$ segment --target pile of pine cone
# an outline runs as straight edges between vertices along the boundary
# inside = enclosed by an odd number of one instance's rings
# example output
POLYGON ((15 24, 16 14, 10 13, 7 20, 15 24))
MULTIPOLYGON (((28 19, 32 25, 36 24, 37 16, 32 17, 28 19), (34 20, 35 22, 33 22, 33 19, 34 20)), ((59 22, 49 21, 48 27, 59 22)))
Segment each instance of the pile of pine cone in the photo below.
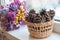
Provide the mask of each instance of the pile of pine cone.
POLYGON ((46 9, 42 9, 39 13, 35 13, 37 12, 33 9, 31 9, 28 14, 26 18, 26 21, 34 23, 47 22, 53 19, 55 15, 55 11, 53 10, 46 11, 46 9))

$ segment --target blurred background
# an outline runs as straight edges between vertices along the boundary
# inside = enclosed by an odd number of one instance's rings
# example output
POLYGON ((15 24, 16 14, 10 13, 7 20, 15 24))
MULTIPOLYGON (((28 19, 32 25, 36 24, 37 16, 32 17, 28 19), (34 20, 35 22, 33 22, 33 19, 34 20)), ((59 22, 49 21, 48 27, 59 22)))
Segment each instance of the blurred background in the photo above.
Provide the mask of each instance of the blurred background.
MULTIPOLYGON (((48 9, 52 9, 55 10, 56 13, 55 18, 56 21, 60 21, 60 0, 27 0, 26 2, 26 6, 27 10, 34 9, 37 11, 43 8, 46 8, 48 11, 48 9)), ((12 0, 0 0, 0 5, 3 5, 5 7, 11 3, 12 2, 14 1, 12 0)), ((24 0, 19 0, 22 1, 24 0)))
POLYGON ((47 9, 47 10, 51 9, 55 10, 56 14, 55 15, 55 19, 56 21, 60 21, 60 0, 27 0, 27 9, 30 10, 31 8, 36 10, 37 11, 43 8, 47 9))

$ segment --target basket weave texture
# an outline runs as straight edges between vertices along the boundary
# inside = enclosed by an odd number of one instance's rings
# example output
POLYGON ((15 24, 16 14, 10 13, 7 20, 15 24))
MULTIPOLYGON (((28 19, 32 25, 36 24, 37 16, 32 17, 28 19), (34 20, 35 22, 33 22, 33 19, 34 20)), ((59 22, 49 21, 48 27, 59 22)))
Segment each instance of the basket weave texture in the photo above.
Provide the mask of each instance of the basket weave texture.
POLYGON ((30 31, 30 36, 34 37, 35 38, 43 38, 47 37, 52 33, 53 27, 53 20, 50 21, 42 23, 36 23, 28 22, 26 21, 28 27, 29 33, 30 31))

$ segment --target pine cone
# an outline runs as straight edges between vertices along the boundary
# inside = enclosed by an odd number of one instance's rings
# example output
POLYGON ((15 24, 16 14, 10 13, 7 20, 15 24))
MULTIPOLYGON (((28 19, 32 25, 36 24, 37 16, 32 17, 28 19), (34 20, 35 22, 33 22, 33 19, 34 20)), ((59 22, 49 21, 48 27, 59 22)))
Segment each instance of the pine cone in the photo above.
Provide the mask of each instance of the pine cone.
POLYGON ((51 18, 51 21, 55 15, 55 11, 53 10, 51 10, 48 12, 51 18))
POLYGON ((40 12, 41 17, 42 16, 46 14, 46 9, 42 9, 40 12))
POLYGON ((28 12, 31 13, 35 13, 35 11, 36 10, 32 9, 28 12))
POLYGON ((41 15, 36 13, 33 18, 33 23, 40 23, 42 19, 41 15))
POLYGON ((49 15, 47 11, 45 9, 41 9, 43 10, 40 12, 40 14, 42 17, 42 21, 45 22, 50 21, 51 20, 49 15))

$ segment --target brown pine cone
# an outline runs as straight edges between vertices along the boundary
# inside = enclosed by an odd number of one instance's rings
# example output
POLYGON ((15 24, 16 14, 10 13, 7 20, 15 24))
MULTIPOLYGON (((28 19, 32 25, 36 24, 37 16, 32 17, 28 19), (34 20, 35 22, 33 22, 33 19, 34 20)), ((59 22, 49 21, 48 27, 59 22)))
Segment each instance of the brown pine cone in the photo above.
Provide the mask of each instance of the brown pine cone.
POLYGON ((53 10, 51 10, 48 12, 51 18, 51 21, 55 15, 55 11, 53 10))
POLYGON ((33 17, 35 13, 35 10, 33 9, 32 8, 29 12, 27 17, 26 18, 27 21, 32 22, 33 22, 33 17))
POLYGON ((35 11, 36 10, 32 9, 28 12, 31 13, 35 13, 35 11))
POLYGON ((33 23, 40 23, 42 19, 41 15, 36 13, 33 18, 33 23))
POLYGON ((46 14, 46 9, 42 9, 40 12, 41 17, 42 16, 46 14))
POLYGON ((45 22, 52 20, 51 19, 48 13, 47 12, 44 16, 46 21, 45 22))
POLYGON ((47 11, 45 9, 41 9, 43 10, 40 12, 40 14, 42 17, 42 21, 45 22, 50 21, 51 20, 49 15, 47 11))

